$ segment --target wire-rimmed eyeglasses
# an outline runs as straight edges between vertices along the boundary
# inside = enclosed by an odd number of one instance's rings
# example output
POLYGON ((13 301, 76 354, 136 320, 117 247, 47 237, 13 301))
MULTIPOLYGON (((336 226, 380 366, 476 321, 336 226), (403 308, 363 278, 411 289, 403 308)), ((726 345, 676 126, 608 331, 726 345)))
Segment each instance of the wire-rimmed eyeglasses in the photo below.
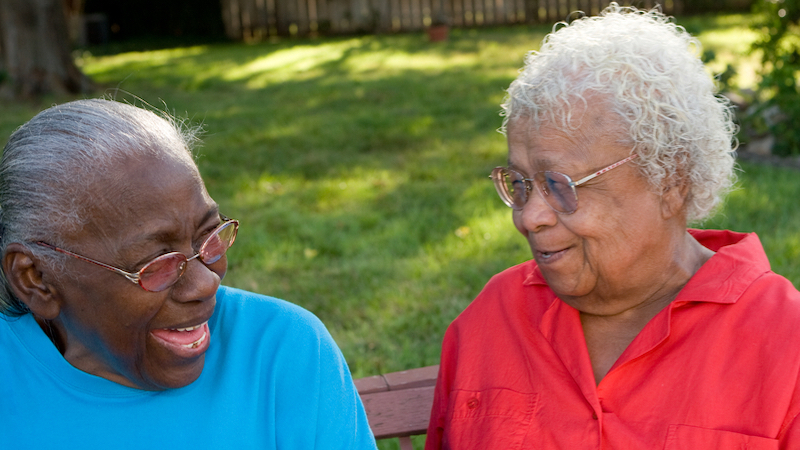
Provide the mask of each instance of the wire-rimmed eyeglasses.
POLYGON ((157 257, 147 263, 137 272, 133 273, 54 246, 43 241, 36 242, 36 244, 118 273, 147 291, 154 292, 162 291, 175 284, 184 273, 189 261, 197 258, 206 265, 210 265, 221 259, 234 242, 238 231, 239 221, 220 215, 222 222, 202 243, 197 253, 189 257, 180 252, 170 252, 157 257))
POLYGON ((561 214, 572 214, 577 210, 578 202, 576 187, 632 160, 639 155, 633 154, 575 182, 567 175, 559 172, 549 171, 541 171, 534 174, 532 178, 526 178, 521 172, 505 167, 497 167, 490 173, 497 192, 506 205, 516 210, 522 210, 527 201, 529 194, 535 184, 536 189, 551 209, 561 214))

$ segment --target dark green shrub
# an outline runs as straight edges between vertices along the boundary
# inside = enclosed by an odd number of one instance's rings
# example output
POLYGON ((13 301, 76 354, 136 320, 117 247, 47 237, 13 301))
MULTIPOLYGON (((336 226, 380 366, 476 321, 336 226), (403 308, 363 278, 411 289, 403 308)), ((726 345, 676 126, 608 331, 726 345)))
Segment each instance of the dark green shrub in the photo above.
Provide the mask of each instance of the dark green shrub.
POLYGON ((762 56, 761 79, 758 86, 761 93, 762 102, 752 120, 770 131, 776 137, 774 153, 785 155, 796 155, 800 153, 800 87, 800 0, 758 0, 754 6, 756 17, 755 28, 761 35, 752 48, 761 52, 762 56))

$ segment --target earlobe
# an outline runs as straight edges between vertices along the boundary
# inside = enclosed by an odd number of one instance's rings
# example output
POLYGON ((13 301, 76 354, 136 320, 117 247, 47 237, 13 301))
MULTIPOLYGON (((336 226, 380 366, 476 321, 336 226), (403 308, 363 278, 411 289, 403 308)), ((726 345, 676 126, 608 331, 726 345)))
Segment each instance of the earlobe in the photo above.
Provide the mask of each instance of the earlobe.
POLYGON ((46 270, 41 261, 37 258, 24 246, 18 243, 10 243, 7 248, 2 261, 3 269, 10 287, 15 296, 27 306, 35 316, 48 320, 56 319, 60 312, 60 305, 54 287, 45 281, 44 270, 46 270))

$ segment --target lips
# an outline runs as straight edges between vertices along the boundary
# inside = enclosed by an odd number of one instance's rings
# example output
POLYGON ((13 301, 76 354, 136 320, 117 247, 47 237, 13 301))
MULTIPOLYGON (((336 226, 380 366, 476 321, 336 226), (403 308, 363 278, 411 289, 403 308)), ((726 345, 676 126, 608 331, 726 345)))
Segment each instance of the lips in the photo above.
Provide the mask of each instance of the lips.
POLYGON ((551 264, 561 259, 570 248, 565 248, 558 250, 535 250, 536 261, 540 264, 551 264))
POLYGON ((209 342, 210 332, 207 321, 200 324, 184 327, 155 329, 150 332, 160 343, 179 355, 186 357, 192 357, 204 353, 208 346, 209 342))

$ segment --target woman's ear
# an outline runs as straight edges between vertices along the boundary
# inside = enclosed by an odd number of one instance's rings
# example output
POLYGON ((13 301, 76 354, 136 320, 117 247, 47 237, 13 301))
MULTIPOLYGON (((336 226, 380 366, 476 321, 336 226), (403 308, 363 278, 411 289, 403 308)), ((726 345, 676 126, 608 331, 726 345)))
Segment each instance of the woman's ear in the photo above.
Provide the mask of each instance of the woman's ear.
POLYGON ((681 180, 675 181, 674 176, 673 179, 666 181, 661 193, 661 200, 662 218, 669 219, 679 215, 685 216, 685 208, 688 196, 689 187, 687 183, 681 180))
POLYGON ((11 243, 7 247, 2 260, 3 269, 10 287, 15 296, 30 309, 35 316, 47 320, 54 320, 60 314, 60 305, 56 291, 53 286, 45 281, 45 271, 50 270, 45 265, 24 246, 18 243, 11 243))

